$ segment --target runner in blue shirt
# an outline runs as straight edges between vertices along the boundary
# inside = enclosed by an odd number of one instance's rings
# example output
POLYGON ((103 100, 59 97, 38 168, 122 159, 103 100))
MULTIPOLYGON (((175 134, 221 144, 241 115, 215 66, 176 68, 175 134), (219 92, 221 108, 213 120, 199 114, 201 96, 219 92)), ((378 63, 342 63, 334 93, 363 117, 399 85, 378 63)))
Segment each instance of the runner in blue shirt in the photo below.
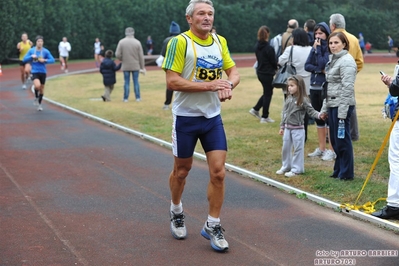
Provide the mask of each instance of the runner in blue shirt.
POLYGON ((34 89, 35 94, 35 98, 34 105, 38 105, 38 111, 42 111, 43 109, 41 104, 44 93, 44 88, 46 79, 46 75, 47 71, 46 68, 46 64, 56 62, 49 50, 43 47, 44 42, 43 37, 39 35, 36 38, 36 46, 30 49, 23 59, 23 63, 30 62, 32 67, 31 71, 34 89))

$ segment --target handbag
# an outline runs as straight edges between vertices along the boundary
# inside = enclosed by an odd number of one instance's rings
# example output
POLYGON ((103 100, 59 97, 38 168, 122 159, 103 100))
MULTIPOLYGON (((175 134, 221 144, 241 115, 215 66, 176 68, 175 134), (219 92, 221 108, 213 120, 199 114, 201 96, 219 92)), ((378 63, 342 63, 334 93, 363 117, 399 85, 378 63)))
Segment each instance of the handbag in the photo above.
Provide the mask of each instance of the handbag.
POLYGON ((292 76, 297 74, 296 73, 296 68, 293 66, 292 61, 292 56, 294 47, 292 46, 290 53, 289 59, 288 60, 284 65, 283 67, 279 68, 272 83, 273 87, 278 88, 286 89, 287 87, 287 79, 292 76))

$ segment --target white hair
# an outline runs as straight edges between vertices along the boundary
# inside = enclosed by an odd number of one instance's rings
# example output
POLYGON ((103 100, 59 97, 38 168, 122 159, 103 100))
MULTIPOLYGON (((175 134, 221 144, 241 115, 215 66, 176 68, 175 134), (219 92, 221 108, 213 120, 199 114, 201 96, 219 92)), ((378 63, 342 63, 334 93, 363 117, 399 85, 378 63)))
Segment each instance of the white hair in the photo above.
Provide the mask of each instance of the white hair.
POLYGON ((191 16, 193 15, 195 9, 195 5, 199 3, 204 3, 210 5, 214 10, 213 5, 213 4, 211 0, 191 0, 188 5, 186 9, 186 15, 191 16))
POLYGON ((332 14, 330 17, 330 24, 334 24, 336 28, 341 29, 345 29, 346 25, 344 16, 342 14, 336 13, 337 14, 332 14))

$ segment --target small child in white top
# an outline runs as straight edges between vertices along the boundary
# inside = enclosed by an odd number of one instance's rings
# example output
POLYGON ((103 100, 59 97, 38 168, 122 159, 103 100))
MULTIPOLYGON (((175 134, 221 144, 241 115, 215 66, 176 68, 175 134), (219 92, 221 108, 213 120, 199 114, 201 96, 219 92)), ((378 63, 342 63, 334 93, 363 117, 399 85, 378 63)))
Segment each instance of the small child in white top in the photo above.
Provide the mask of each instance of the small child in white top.
POLYGON ((302 77, 298 75, 294 75, 287 80, 288 93, 283 109, 282 120, 280 126, 279 134, 283 136, 282 159, 282 168, 275 173, 278 174, 285 174, 286 177, 292 177, 296 175, 304 173, 304 150, 305 138, 304 119, 306 111, 311 117, 324 120, 326 115, 320 113, 313 108, 307 95, 304 81, 302 77))

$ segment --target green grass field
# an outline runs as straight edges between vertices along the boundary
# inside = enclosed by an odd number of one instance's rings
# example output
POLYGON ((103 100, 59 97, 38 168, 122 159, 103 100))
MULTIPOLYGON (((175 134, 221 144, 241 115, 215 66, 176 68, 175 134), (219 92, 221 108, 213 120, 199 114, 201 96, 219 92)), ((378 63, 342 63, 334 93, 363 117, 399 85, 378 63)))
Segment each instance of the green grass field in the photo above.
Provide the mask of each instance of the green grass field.
MULTIPOLYGON (((357 110, 360 134, 360 141, 354 142, 355 166, 355 180, 351 182, 343 182, 328 177, 332 172, 333 162, 325 162, 318 158, 310 158, 306 156, 318 146, 317 142, 316 125, 310 125, 308 129, 308 141, 305 145, 305 174, 292 178, 286 178, 274 174, 281 166, 281 157, 282 137, 278 134, 280 117, 283 101, 283 96, 281 90, 275 88, 270 110, 270 117, 276 120, 276 123, 260 124, 258 120, 252 116, 248 112, 255 104, 262 92, 261 84, 257 79, 253 68, 239 68, 241 82, 234 92, 233 99, 222 104, 222 115, 228 140, 229 149, 227 162, 265 176, 340 203, 353 203, 356 198, 373 163, 390 125, 391 121, 382 118, 381 111, 388 90, 380 80, 379 70, 392 75, 395 64, 366 64, 363 70, 358 74, 356 82, 356 90, 357 110)), ((147 72, 146 76, 140 75, 141 92, 142 102, 135 102, 133 90, 130 95, 130 100, 127 104, 122 102, 123 89, 123 77, 122 72, 118 72, 117 79, 111 102, 103 103, 100 97, 103 93, 102 76, 98 73, 63 77, 47 81, 45 96, 51 99, 80 110, 164 140, 170 142, 172 118, 170 111, 162 110, 165 94, 165 73, 161 70, 147 72)), ((389 171, 386 147, 360 200, 361 204, 386 196, 389 171)), ((203 153, 201 147, 197 145, 196 151, 203 153)))

